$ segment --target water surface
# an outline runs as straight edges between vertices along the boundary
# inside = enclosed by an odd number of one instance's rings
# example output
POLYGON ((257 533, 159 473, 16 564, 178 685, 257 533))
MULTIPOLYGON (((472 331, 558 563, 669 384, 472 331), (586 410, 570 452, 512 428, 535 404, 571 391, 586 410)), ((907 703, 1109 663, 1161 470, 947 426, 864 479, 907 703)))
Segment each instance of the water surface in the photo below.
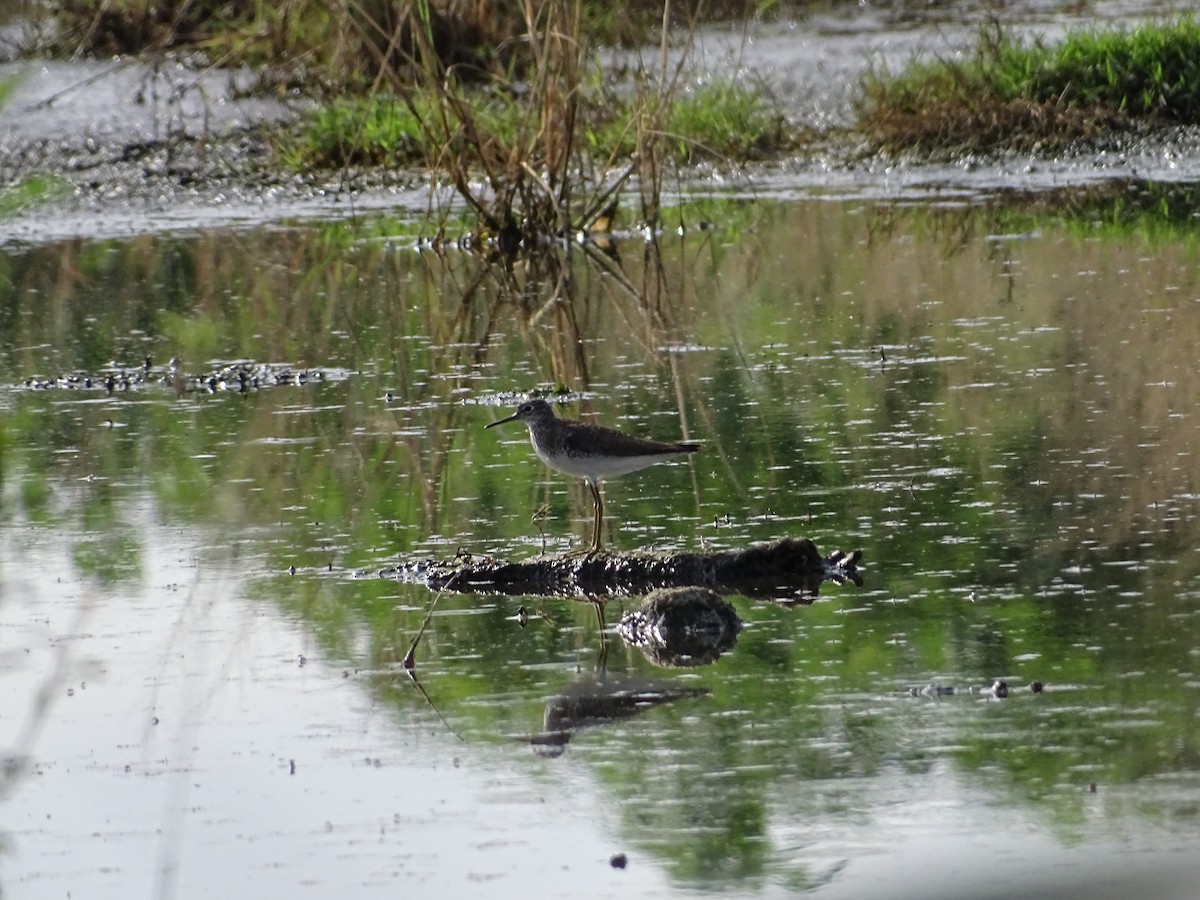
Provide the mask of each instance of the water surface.
POLYGON ((14 896, 281 894, 376 896, 417 888, 441 896, 778 896, 805 889, 819 896, 1188 896, 1200 800, 1197 506, 1200 310, 1198 239, 1189 217, 1149 216, 1172 201, 1134 184, 1114 197, 1077 193, 954 204, 803 197, 782 203, 713 197, 686 210, 686 236, 620 240, 615 255, 577 249, 503 267, 474 254, 416 252, 409 223, 376 216, 331 223, 10 247, 0 261, 0 670, 6 678, 3 887, 14 896), (519 426, 484 430, 525 389, 568 389, 563 412, 665 439, 703 440, 701 454, 608 483, 605 542, 615 549, 723 549, 788 535, 866 554, 864 588, 828 586, 814 605, 791 608, 731 597, 747 626, 732 651, 707 668, 660 669, 610 631, 628 601, 608 603, 603 633, 591 604, 555 598, 442 595, 416 652, 416 680, 400 665, 433 600, 427 589, 375 575, 400 561, 465 552, 519 558, 582 545, 592 520, 587 490, 540 465, 519 426), (569 697, 593 697, 622 680, 703 690, 634 715, 579 729, 550 753, 542 741, 569 697), (252 362, 292 376, 265 387, 207 378, 252 362), (78 372, 114 376, 115 388, 44 386, 78 372), (1009 697, 968 690, 1005 680, 1009 697))

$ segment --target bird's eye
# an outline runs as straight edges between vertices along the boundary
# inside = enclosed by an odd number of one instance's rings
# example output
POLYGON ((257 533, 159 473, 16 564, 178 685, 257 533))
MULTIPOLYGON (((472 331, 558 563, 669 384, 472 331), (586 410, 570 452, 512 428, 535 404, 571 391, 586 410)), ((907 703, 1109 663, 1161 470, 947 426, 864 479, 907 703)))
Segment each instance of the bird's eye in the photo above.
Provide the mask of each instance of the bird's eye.
POLYGON ((527 402, 521 406, 520 412, 531 412, 533 408, 533 404, 527 402))

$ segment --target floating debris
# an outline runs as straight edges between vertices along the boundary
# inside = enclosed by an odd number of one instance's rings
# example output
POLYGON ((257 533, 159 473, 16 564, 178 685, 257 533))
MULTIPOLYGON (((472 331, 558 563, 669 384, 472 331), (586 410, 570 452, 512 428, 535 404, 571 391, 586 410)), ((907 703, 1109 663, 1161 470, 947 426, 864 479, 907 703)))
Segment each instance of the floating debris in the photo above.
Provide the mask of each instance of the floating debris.
MULTIPOLYGON (((1010 687, 1005 680, 996 679, 989 685, 971 685, 961 691, 951 685, 938 685, 931 683, 921 687, 911 687, 900 693, 912 697, 920 697, 936 699, 961 693, 987 698, 1003 699, 1008 698, 1015 689, 1010 687)), ((1045 691, 1045 684, 1040 681, 1033 681, 1028 687, 1029 693, 1040 694, 1045 691)))
POLYGON ((246 393, 272 387, 292 386, 297 387, 319 383, 345 381, 354 374, 349 370, 337 368, 297 368, 287 364, 235 361, 195 374, 181 372, 175 359, 165 366, 154 366, 148 357, 142 366, 129 368, 115 366, 92 373, 77 372, 53 377, 30 377, 18 385, 29 390, 56 390, 103 391, 110 394, 157 389, 171 390, 178 394, 231 392, 246 393))

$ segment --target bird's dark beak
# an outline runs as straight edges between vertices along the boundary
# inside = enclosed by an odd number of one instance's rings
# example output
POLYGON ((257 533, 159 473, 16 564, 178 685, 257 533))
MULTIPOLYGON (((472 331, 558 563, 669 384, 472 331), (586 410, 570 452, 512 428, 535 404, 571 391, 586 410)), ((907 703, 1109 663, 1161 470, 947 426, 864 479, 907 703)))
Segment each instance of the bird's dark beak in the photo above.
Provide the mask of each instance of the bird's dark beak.
POLYGON ((514 413, 514 414, 508 417, 491 423, 484 427, 489 428, 509 422, 513 421, 518 419, 518 415, 514 413))

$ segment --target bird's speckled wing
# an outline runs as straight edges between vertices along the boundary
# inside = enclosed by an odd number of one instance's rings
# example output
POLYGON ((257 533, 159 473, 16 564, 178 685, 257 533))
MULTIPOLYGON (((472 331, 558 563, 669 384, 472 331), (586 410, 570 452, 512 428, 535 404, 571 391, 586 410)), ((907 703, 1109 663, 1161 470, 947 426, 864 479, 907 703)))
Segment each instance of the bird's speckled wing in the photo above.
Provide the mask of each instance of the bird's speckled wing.
POLYGON ((575 457, 591 456, 603 451, 604 455, 640 456, 670 455, 697 451, 699 446, 693 443, 666 443, 639 438, 607 427, 575 422, 575 427, 564 435, 563 448, 568 455, 575 457))

